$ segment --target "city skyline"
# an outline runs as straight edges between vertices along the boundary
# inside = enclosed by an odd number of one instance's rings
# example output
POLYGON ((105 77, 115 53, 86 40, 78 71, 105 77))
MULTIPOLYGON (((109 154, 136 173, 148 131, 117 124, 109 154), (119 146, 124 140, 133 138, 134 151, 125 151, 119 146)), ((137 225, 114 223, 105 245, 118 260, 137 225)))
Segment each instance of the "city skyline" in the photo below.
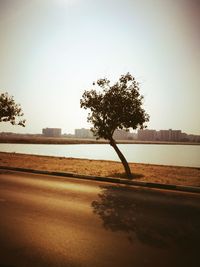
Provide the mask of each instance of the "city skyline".
MULTIPOLYGON (((48 136, 51 131, 55 133, 55 134, 51 135, 56 137, 66 136, 70 136, 70 137, 74 136, 79 135, 78 133, 82 131, 87 136, 89 132, 90 137, 92 137, 92 133, 91 128, 77 128, 75 129, 71 132, 63 132, 63 129, 61 128, 47 127, 41 129, 40 132, 34 133, 24 132, 26 133, 20 133, 12 131, 10 132, 2 131, 1 130, 0 135, 5 135, 9 134, 18 135, 42 135, 48 136)), ((124 129, 116 129, 115 131, 120 133, 121 132, 127 133, 132 135, 135 136, 139 134, 139 132, 146 132, 151 135, 153 133, 151 132, 155 132, 157 134, 159 134, 159 132, 171 132, 169 131, 175 132, 179 132, 184 135, 191 136, 195 136, 200 138, 200 135, 195 134, 191 132, 185 132, 180 129, 171 129, 173 128, 167 129, 151 129, 145 128, 147 129, 135 129, 134 131, 129 129, 128 130, 128 131, 124 129)))
POLYGON ((200 135, 200 111, 199 106, 200 92, 199 88, 200 80, 199 70, 200 66, 200 38, 199 34, 200 18, 200 6, 198 1, 181 0, 169 1, 119 0, 115 1, 67 0, 53 0, 45 1, 33 0, 27 1, 23 0, 5 1, 0 0, 0 34, 1 38, 0 51, 1 60, 0 65, 0 92, 7 92, 14 97, 15 101, 21 104, 27 124, 25 128, 13 126, 8 123, 1 123, 0 132, 37 133, 46 125, 50 127, 62 128, 64 132, 71 133, 77 128, 91 128, 87 121, 87 112, 80 108, 80 99, 84 91, 91 88, 93 82, 100 78, 106 77, 114 83, 123 73, 130 72, 140 83, 141 92, 144 96, 144 108, 150 116, 149 129, 181 129, 183 132, 200 135))

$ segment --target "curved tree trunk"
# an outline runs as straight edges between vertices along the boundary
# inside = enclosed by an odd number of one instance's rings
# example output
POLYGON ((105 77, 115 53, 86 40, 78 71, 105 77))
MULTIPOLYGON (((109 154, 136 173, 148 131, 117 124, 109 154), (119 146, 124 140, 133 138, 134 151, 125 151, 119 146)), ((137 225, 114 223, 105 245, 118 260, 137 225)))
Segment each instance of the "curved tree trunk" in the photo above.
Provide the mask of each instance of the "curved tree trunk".
POLYGON ((116 144, 115 140, 112 137, 110 140, 110 145, 113 147, 121 161, 124 167, 125 171, 126 174, 129 179, 133 177, 131 173, 131 171, 128 163, 126 159, 122 153, 119 149, 117 145, 116 144))

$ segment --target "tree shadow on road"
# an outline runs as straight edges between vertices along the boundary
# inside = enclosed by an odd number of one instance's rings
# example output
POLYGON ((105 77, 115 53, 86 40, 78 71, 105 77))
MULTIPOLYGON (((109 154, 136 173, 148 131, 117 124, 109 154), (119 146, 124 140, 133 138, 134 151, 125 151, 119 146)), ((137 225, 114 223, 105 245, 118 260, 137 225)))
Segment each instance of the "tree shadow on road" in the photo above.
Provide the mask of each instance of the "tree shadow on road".
POLYGON ((171 246, 175 246, 188 248, 198 246, 200 239, 200 235, 198 230, 200 223, 199 211, 187 209, 184 207, 167 204, 167 201, 163 201, 162 196, 160 193, 161 203, 156 203, 159 197, 155 198, 154 193, 150 191, 142 192, 136 189, 133 191, 129 186, 121 186, 109 185, 107 186, 101 186, 101 192, 98 196, 98 199, 92 202, 93 212, 99 216, 103 222, 103 225, 105 229, 115 232, 121 232, 125 234, 130 242, 133 243, 136 239, 143 243, 154 247, 165 248, 171 246), (181 224, 181 222, 187 220, 188 217, 188 223, 181 224))

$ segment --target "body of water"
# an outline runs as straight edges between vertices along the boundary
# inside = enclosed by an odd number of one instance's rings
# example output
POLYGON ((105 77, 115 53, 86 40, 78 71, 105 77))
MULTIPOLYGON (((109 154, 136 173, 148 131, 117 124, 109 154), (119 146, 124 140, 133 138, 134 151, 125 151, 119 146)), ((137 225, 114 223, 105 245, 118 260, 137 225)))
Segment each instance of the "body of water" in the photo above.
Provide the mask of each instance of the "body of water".
MULTIPOLYGON (((136 144, 120 144, 119 147, 122 152, 125 156, 128 162, 144 163, 155 164, 170 165, 179 166, 200 167, 200 146, 196 145, 180 145, 136 144)), ((40 155, 55 156, 63 157, 82 158, 102 160, 109 160, 120 161, 116 153, 112 147, 108 144, 92 144, 60 145, 20 144, 0 144, 0 152, 14 152, 19 153, 40 155)))

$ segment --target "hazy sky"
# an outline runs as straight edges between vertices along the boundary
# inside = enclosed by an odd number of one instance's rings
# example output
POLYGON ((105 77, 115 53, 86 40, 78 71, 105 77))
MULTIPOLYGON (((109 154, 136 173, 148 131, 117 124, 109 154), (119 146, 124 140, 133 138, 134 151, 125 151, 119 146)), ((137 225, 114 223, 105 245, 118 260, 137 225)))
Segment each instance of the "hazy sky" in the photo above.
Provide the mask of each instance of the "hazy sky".
POLYGON ((57 127, 62 128, 63 133, 73 133, 75 128, 89 127, 86 120, 87 112, 80 108, 80 99, 84 89, 90 89, 93 81, 107 76, 111 81, 117 80, 120 75, 129 72, 141 83, 141 92, 145 97, 145 107, 150 116, 148 128, 161 129, 180 129, 188 133, 200 134, 200 24, 200 0, 194 0, 0 0, 0 93, 5 91, 14 96, 16 102, 21 103, 27 122, 26 129, 19 126, 12 126, 8 123, 1 123, 0 131, 8 131, 28 133, 40 133, 44 127, 57 127))

